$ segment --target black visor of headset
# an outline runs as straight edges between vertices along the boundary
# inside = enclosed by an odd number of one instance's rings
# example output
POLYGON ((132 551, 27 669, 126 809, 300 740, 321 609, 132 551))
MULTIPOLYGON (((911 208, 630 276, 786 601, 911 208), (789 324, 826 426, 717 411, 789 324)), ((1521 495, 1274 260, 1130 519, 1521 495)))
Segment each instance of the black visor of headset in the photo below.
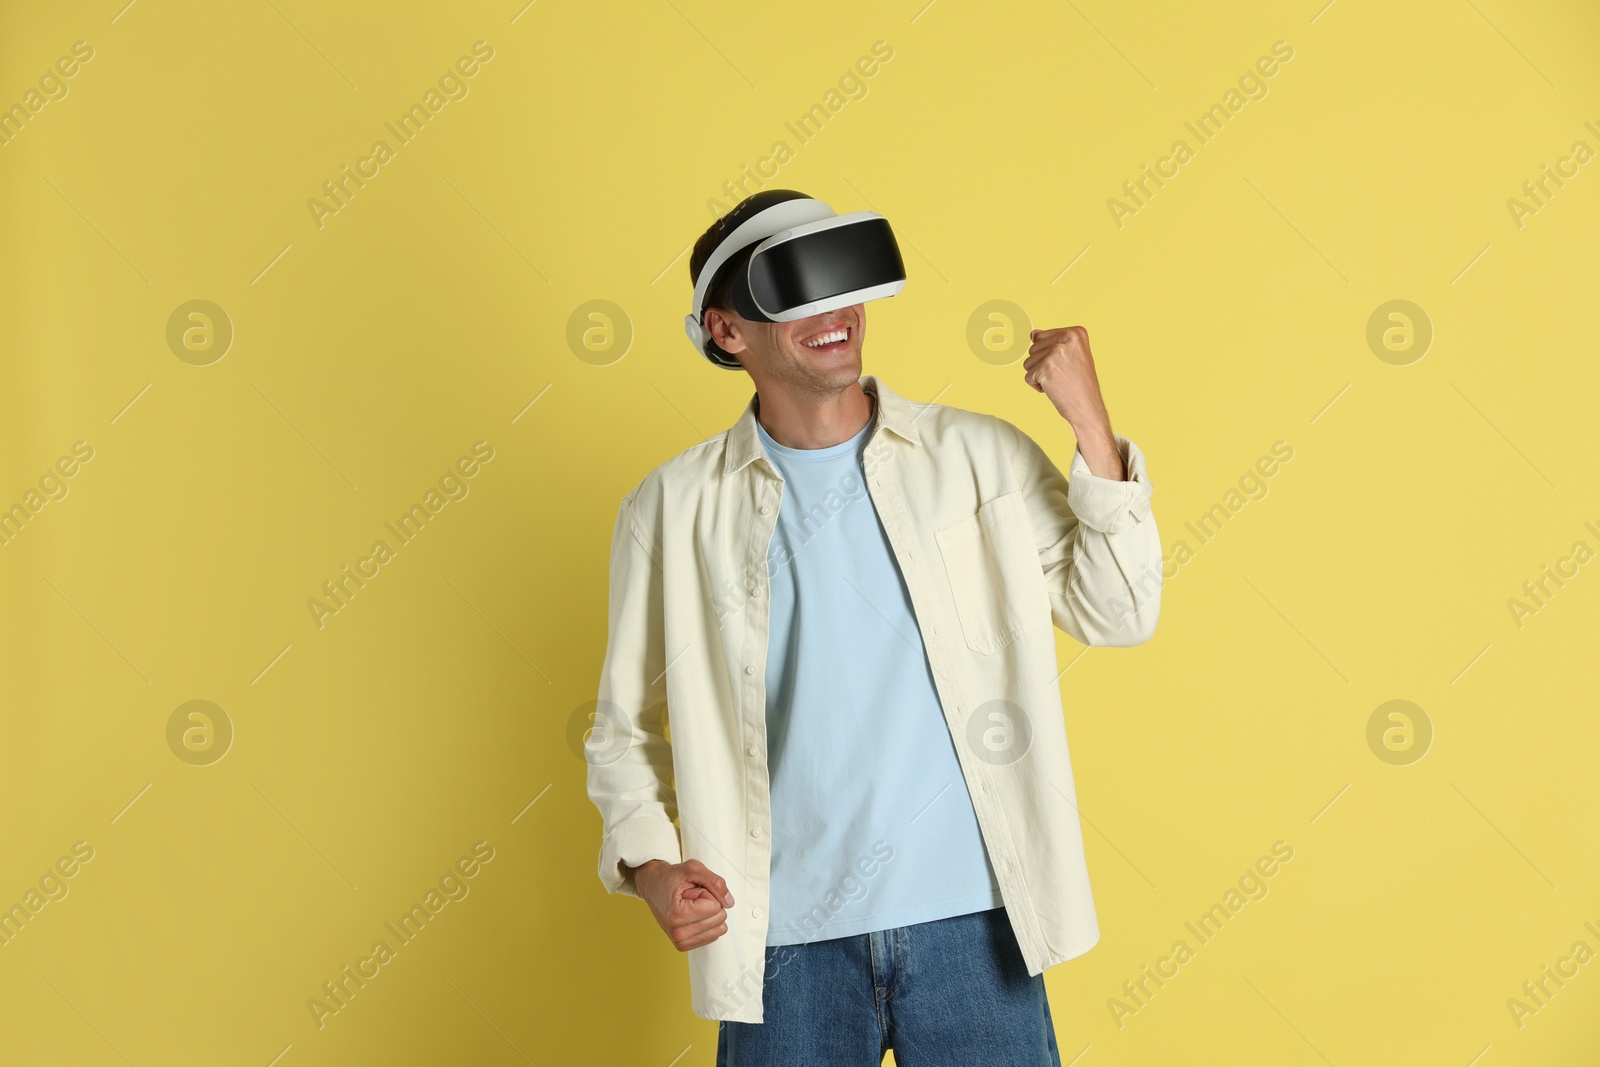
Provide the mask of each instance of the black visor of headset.
POLYGON ((820 200, 800 199, 781 202, 751 217, 724 240, 702 270, 694 294, 695 313, 685 318, 685 331, 698 350, 717 365, 739 370, 737 361, 727 362, 702 322, 709 295, 725 265, 742 251, 754 245, 746 263, 733 267, 732 304, 741 316, 755 322, 788 322, 900 293, 907 279, 898 245, 887 219, 867 210, 838 217, 820 200))

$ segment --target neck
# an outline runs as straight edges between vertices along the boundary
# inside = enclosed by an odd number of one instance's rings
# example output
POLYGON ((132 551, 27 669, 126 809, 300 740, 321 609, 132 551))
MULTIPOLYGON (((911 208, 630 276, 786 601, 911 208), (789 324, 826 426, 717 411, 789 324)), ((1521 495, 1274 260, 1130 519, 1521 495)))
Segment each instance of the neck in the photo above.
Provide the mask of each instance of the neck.
POLYGON ((816 449, 829 447, 849 439, 862 430, 873 417, 877 400, 865 391, 858 379, 837 393, 823 396, 797 396, 774 390, 757 393, 757 419, 768 434, 782 446, 800 449, 816 449))

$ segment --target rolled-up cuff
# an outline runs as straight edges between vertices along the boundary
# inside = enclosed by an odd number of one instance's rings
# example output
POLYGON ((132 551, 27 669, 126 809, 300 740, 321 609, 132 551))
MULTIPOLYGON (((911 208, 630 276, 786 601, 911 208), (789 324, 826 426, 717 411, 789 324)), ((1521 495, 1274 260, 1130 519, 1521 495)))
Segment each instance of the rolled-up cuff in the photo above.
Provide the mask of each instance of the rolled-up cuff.
POLYGON ((653 859, 662 859, 673 864, 681 862, 681 847, 677 829, 669 819, 635 818, 617 825, 603 839, 599 861, 599 876, 608 893, 639 896, 631 877, 624 876, 619 867, 619 861, 635 868, 653 859))
POLYGON ((1151 489, 1142 452, 1128 437, 1114 433, 1115 442, 1124 464, 1126 479, 1119 481, 1094 475, 1076 446, 1069 470, 1068 504, 1083 524, 1099 532, 1110 534, 1118 533, 1131 523, 1141 523, 1149 517, 1151 489))

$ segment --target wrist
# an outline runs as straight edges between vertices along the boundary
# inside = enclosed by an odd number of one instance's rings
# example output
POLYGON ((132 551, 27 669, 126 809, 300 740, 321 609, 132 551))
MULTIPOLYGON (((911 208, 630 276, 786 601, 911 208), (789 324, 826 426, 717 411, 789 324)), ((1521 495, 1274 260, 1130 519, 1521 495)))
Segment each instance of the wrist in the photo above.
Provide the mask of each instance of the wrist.
POLYGON ((669 865, 664 859, 654 858, 636 866, 631 866, 625 862, 618 861, 625 876, 636 880, 640 872, 651 873, 658 869, 669 865))
POLYGON ((1091 413, 1074 408, 1071 415, 1062 414, 1079 440, 1115 442, 1108 413, 1103 409, 1091 413))

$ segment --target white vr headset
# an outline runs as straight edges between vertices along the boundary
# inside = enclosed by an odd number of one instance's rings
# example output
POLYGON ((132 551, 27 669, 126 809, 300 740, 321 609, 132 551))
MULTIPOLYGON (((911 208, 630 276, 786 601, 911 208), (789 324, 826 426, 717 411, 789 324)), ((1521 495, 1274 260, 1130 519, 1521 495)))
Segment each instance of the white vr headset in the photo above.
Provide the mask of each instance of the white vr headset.
POLYGON ((898 246, 887 219, 869 210, 839 216, 825 202, 807 197, 778 202, 745 220, 718 246, 701 269, 693 296, 694 312, 684 318, 685 332, 695 347, 715 365, 734 370, 743 369, 737 361, 717 347, 703 321, 708 298, 727 262, 749 246, 755 246, 746 263, 737 269, 732 289, 733 308, 746 319, 764 322, 789 322, 900 293, 907 279, 898 246))

